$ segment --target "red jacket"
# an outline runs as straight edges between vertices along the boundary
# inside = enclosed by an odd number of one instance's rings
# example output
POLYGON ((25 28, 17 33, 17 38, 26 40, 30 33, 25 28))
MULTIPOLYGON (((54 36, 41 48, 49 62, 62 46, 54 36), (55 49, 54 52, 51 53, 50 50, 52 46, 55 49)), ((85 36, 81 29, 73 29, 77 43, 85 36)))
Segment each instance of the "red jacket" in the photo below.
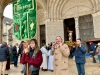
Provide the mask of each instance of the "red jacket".
POLYGON ((30 63, 28 64, 35 66, 39 66, 37 67, 41 66, 43 60, 42 56, 42 52, 40 51, 39 51, 36 57, 36 58, 29 57, 28 55, 24 54, 22 55, 21 62, 23 64, 30 63))

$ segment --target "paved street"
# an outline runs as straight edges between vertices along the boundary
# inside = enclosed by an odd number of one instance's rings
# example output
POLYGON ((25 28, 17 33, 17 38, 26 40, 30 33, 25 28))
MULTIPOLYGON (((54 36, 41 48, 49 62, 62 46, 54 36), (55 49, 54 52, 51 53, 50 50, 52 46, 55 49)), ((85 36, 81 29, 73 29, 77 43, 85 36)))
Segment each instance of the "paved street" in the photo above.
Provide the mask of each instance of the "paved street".
MULTIPOLYGON (((100 75, 100 66, 99 68, 100 64, 96 63, 92 63, 92 58, 91 57, 87 57, 87 62, 85 68, 86 71, 86 75, 100 75)), ((19 63, 17 68, 13 67, 13 65, 11 65, 11 69, 7 72, 9 75, 24 75, 20 73, 22 65, 20 64, 19 63)), ((71 59, 69 59, 69 75, 77 75, 77 72, 75 64, 73 60, 71 59)), ((40 71, 40 75, 54 75, 53 72, 49 71, 43 72, 44 71, 40 71)))

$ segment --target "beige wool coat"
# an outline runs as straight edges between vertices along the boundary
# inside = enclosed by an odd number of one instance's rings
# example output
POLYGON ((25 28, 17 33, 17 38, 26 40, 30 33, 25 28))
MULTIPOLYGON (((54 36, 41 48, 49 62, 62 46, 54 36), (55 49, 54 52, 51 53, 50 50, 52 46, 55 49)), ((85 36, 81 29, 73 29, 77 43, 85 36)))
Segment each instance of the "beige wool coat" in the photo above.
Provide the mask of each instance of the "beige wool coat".
POLYGON ((64 43, 61 47, 58 45, 55 46, 54 55, 54 65, 53 63, 54 67, 54 75, 69 75, 68 72, 68 57, 70 53, 68 46, 65 44, 64 43))

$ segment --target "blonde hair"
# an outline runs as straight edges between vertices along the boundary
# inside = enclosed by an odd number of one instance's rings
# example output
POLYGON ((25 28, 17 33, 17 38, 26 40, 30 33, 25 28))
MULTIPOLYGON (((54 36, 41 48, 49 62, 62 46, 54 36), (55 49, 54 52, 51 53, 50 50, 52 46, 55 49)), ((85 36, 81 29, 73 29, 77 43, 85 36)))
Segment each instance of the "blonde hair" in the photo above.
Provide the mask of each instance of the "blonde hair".
POLYGON ((58 36, 55 38, 60 37, 61 41, 63 41, 61 37, 62 36, 58 36))

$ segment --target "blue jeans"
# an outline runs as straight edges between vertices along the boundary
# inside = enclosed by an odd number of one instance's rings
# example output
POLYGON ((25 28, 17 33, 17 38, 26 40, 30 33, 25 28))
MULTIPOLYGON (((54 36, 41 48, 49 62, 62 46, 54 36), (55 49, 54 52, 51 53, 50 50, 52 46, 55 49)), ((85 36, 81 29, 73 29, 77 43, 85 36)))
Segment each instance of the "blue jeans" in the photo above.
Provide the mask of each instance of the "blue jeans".
POLYGON ((84 64, 82 63, 76 63, 77 68, 78 72, 78 75, 85 75, 85 73, 84 64))
POLYGON ((22 68, 22 70, 25 74, 26 70, 26 65, 24 64, 22 68))
POLYGON ((100 64, 100 55, 98 55, 98 60, 100 64))
POLYGON ((14 60, 14 66, 17 66, 18 60, 18 56, 13 56, 14 60))

